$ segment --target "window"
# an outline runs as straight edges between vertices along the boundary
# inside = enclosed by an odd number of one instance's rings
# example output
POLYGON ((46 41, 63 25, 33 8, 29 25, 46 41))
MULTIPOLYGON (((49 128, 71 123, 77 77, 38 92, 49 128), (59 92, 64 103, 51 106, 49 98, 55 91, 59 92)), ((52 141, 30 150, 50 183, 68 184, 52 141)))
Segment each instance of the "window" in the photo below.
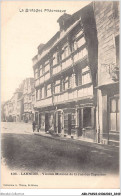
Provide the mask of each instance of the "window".
POLYGON ((85 73, 87 74, 83 74, 82 77, 82 84, 86 84, 91 82, 91 80, 90 73, 85 73))
POLYGON ((71 120, 71 125, 74 126, 75 126, 76 122, 76 117, 75 113, 72 113, 71 120))
POLYGON ((41 90, 41 97, 43 100, 44 96, 44 86, 41 90))
POLYGON ((46 95, 47 97, 51 96, 51 84, 49 84, 48 86, 47 84, 46 91, 46 95))
POLYGON ((87 66, 82 69, 82 73, 89 71, 89 66, 87 66))
POLYGON ((111 105, 110 109, 112 113, 116 112, 116 100, 114 99, 111 100, 111 105))
POLYGON ((35 99, 34 94, 32 97, 32 101, 36 100, 35 99))
POLYGON ((69 49, 68 44, 65 44, 62 49, 62 53, 61 56, 62 60, 66 58, 67 56, 68 58, 69 53, 69 49))
POLYGON ((77 42, 78 46, 78 48, 85 44, 85 38, 84 37, 80 38, 77 42))
POLYGON ((68 75, 65 79, 64 84, 64 89, 67 90, 69 86, 69 84, 68 75))
POLYGON ((77 38, 83 34, 83 31, 81 30, 77 32, 79 33, 76 34, 76 38, 77 38))
POLYGON ((39 69, 40 74, 40 78, 43 74, 43 69, 41 64, 40 66, 40 71, 39 69))
POLYGON ((78 47, 77 44, 78 43, 74 40, 72 43, 72 51, 76 51, 78 47))
POLYGON ((60 80, 56 80, 58 81, 55 81, 55 87, 54 92, 56 93, 60 93, 61 89, 61 87, 60 80))
POLYGON ((72 88, 73 87, 73 83, 72 79, 73 81, 73 76, 71 76, 73 75, 69 76, 69 80, 68 84, 69 88, 72 88))
POLYGON ((50 65, 48 63, 46 66, 45 64, 45 68, 44 71, 47 72, 49 71, 50 67, 50 65))
POLYGON ((29 100, 31 100, 31 95, 29 95, 29 100))
POLYGON ((110 98, 110 131, 120 131, 120 122, 119 107, 119 99, 117 96, 116 98, 114 97, 112 98, 110 98))
POLYGON ((59 53, 57 52, 53 54, 53 66, 59 63, 59 53))
POLYGON ((65 55, 65 58, 68 57, 69 53, 68 47, 69 46, 65 47, 64 51, 65 55))
POLYGON ((40 99, 43 99, 44 97, 44 87, 41 88, 39 94, 40 92, 40 99))
POLYGON ((40 98, 40 90, 36 90, 36 100, 39 100, 40 98))
POLYGON ((39 76, 39 72, 37 67, 35 70, 35 78, 36 80, 39 76))
POLYGON ((55 86, 55 93, 59 93, 60 91, 60 84, 59 86, 55 86))
POLYGON ((65 57, 64 50, 63 50, 61 55, 62 61, 65 57))
POLYGON ((82 73, 81 69, 79 69, 77 74, 77 78, 76 76, 77 80, 76 82, 78 86, 82 85, 82 73))

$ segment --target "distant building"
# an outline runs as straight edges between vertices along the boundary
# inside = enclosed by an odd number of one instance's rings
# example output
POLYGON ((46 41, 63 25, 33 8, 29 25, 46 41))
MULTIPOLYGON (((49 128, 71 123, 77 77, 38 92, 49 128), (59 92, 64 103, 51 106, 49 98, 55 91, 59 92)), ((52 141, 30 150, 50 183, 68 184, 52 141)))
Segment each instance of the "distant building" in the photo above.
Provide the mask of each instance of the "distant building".
POLYGON ((72 15, 67 14, 63 14, 58 20, 59 25, 60 29, 45 45, 40 44, 38 48, 38 53, 33 59, 33 65, 35 84, 36 97, 35 104, 35 118, 36 122, 41 130, 48 131, 52 131, 55 133, 63 135, 70 135, 71 137, 78 136, 86 137, 91 139, 95 142, 96 138, 96 103, 97 105, 96 96, 96 84, 97 70, 98 46, 96 26, 93 8, 93 4, 89 4, 89 5, 80 10, 72 15))
POLYGON ((14 94, 12 98, 11 99, 11 103, 10 101, 11 105, 11 115, 13 119, 14 122, 20 121, 21 119, 21 114, 22 113, 18 112, 18 101, 21 97, 22 95, 22 91, 19 89, 17 89, 14 94))
POLYGON ((119 145, 119 135, 120 129, 119 124, 120 126, 120 121, 119 108, 120 110, 119 101, 119 41, 120 43, 119 34, 119 23, 120 25, 119 18, 119 12, 120 8, 119 1, 99 1, 94 3, 94 10, 97 30, 98 44, 98 99, 98 108, 97 127, 100 138, 100 142, 105 143, 112 145, 119 145))
POLYGON ((18 97, 17 104, 17 112, 16 121, 20 122, 23 121, 23 116, 22 116, 24 112, 24 108, 23 99, 23 93, 19 99, 18 97))
POLYGON ((34 86, 34 78, 27 78, 27 80, 26 78, 24 82, 23 93, 23 107, 24 109, 22 117, 23 116, 22 118, 24 122, 30 122, 28 121, 32 122, 34 119, 33 103, 32 98, 33 98, 34 86))
POLYGON ((6 101, 3 106, 3 111, 4 117, 4 121, 8 121, 9 119, 9 101, 6 101))
POLYGON ((20 121, 28 122, 33 120, 34 118, 34 79, 32 78, 28 78, 24 80, 23 81, 16 90, 13 95, 11 99, 6 102, 3 107, 4 121, 15 122, 22 122, 20 121))

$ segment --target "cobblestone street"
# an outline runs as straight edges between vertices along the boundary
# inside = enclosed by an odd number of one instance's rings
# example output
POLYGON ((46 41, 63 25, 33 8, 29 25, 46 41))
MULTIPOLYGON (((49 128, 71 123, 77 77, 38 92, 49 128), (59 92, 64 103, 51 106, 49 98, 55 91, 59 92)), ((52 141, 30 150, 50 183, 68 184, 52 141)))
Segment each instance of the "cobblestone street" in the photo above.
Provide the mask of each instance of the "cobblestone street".
POLYGON ((2 158, 6 165, 13 170, 30 171, 51 171, 56 172, 54 171, 73 172, 84 172, 88 173, 92 172, 95 174, 108 174, 112 173, 117 175, 119 171, 119 155, 118 148, 114 151, 103 148, 98 148, 92 144, 88 144, 87 147, 85 142, 79 141, 77 142, 73 140, 66 140, 55 138, 47 137, 40 135, 34 135, 32 132, 32 128, 31 124, 17 123, 10 123, 4 122, 6 123, 2 123, 2 158))

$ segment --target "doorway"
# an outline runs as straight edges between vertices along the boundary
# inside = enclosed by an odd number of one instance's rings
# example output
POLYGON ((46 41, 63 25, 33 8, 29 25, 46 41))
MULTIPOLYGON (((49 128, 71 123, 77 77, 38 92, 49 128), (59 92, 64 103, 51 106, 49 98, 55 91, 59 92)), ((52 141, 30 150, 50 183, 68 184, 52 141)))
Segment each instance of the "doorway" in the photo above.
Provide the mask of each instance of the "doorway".
POLYGON ((46 133, 49 129, 48 117, 48 113, 45 113, 45 131, 46 133))
POLYGON ((90 107, 86 107, 85 109, 84 107, 83 113, 84 111, 83 116, 83 127, 91 127, 91 108, 90 107))

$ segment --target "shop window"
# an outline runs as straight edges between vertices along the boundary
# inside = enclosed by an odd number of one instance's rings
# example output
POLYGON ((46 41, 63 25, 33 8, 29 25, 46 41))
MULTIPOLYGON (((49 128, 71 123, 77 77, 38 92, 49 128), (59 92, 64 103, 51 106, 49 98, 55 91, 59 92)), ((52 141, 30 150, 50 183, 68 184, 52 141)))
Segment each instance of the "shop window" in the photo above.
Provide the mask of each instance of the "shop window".
POLYGON ((49 123, 48 121, 49 126, 49 130, 54 130, 54 125, 53 114, 50 114, 48 115, 48 119, 49 123))
POLYGON ((111 98, 110 101, 110 121, 109 126, 110 124, 110 131, 119 131, 120 129, 119 125, 120 125, 119 110, 120 106, 119 108, 119 98, 117 97, 115 98, 111 98))
POLYGON ((90 108, 86 107, 85 107, 83 111, 83 123, 84 127, 90 127, 91 125, 91 108, 89 107, 90 108))
POLYGON ((76 123, 76 117, 75 113, 72 113, 71 119, 71 123, 72 127, 74 127, 76 123))
POLYGON ((111 113, 115 113, 116 111, 116 101, 117 100, 113 99, 111 101, 111 108, 110 106, 111 113))
POLYGON ((64 129, 68 129, 68 113, 64 113, 64 129))

